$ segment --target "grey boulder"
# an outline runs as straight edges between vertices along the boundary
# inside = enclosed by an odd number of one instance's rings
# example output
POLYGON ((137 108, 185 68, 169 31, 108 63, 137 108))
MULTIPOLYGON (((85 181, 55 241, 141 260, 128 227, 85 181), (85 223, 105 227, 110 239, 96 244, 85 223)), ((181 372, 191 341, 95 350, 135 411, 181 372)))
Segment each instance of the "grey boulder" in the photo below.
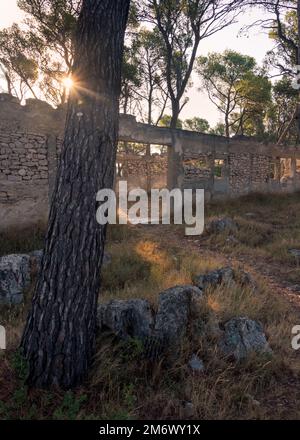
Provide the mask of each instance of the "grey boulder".
POLYGON ((245 271, 239 271, 236 275, 235 273, 235 277, 243 287, 248 287, 252 289, 254 291, 258 289, 258 285, 256 281, 250 273, 245 271))
POLYGON ((213 233, 221 233, 225 231, 228 232, 235 232, 238 230, 238 226, 236 222, 232 219, 228 217, 224 217, 222 218, 214 219, 209 222, 206 226, 206 232, 210 234, 213 233))
POLYGON ((30 285, 30 259, 29 255, 23 254, 11 254, 0 258, 0 304, 5 304, 9 305, 22 303, 24 290, 30 285))
POLYGON ((203 297, 202 291, 198 288, 194 286, 186 285, 188 286, 177 286, 160 293, 157 314, 154 313, 149 302, 142 299, 114 300, 98 306, 97 316, 98 328, 102 330, 108 329, 120 338, 125 340, 131 337, 141 340, 144 344, 144 354, 150 359, 157 359, 164 351, 169 350, 176 355, 176 348, 180 343, 181 339, 186 333, 190 318, 200 304, 203 297))
POLYGON ((206 274, 202 274, 198 275, 194 278, 194 284, 199 288, 204 290, 210 287, 216 287, 221 284, 228 284, 234 280, 234 271, 233 269, 229 267, 225 267, 225 268, 218 269, 210 272, 206 274))
POLYGON ((200 274, 194 277, 194 284, 198 287, 204 291, 210 287, 215 288, 219 285, 223 284, 228 286, 229 285, 233 285, 233 283, 239 283, 243 287, 250 287, 253 291, 257 289, 257 284, 251 274, 242 270, 237 271, 230 267, 225 267, 223 268, 217 269, 207 273, 208 274, 200 274))
POLYGON ((225 323, 223 335, 220 342, 220 349, 225 356, 232 357, 237 361, 247 358, 250 355, 254 353, 260 354, 265 353, 273 353, 267 341, 262 325, 258 322, 245 317, 236 317, 225 323))
POLYGON ((195 354, 193 354, 188 363, 189 366, 192 371, 196 373, 200 373, 204 371, 205 369, 203 361, 195 354))
POLYGON ((108 329, 122 339, 127 339, 131 337, 140 339, 142 340, 150 336, 152 331, 154 322, 153 315, 150 303, 146 300, 140 299, 132 299, 128 300, 113 300, 106 304, 99 305, 97 315, 98 325, 99 329, 108 329))
POLYGON ((289 250, 288 248, 288 253, 297 259, 300 259, 300 249, 298 249, 290 248, 289 250))
POLYGON ((194 308, 196 308, 199 300, 202 300, 203 296, 203 292, 198 287, 187 285, 185 286, 176 286, 168 289, 159 295, 159 304, 156 319, 154 332, 167 343, 179 342, 181 338, 185 335, 190 316, 194 308))

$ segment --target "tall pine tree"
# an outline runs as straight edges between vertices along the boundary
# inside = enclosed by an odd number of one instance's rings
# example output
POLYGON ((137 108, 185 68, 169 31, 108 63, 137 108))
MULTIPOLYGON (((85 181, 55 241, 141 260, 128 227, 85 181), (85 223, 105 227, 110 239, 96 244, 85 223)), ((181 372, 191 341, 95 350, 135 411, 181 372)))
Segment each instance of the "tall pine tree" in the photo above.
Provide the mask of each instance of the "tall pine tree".
POLYGON ((118 131, 119 100, 123 46, 130 0, 83 0, 76 37, 73 76, 75 83, 69 101, 64 141, 54 194, 52 200, 43 261, 35 291, 32 307, 27 322, 21 344, 22 349, 29 366, 28 385, 42 387, 57 386, 69 388, 80 383, 86 375, 94 353, 95 341, 97 301, 100 284, 100 273, 105 241, 105 227, 96 223, 96 193, 103 188, 111 188, 113 183, 118 131))

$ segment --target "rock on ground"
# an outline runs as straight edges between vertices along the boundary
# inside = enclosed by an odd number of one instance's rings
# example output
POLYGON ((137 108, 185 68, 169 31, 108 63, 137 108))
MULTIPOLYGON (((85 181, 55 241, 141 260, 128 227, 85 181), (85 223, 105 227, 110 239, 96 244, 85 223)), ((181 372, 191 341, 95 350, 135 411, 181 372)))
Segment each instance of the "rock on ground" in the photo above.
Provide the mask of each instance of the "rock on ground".
POLYGON ((159 295, 159 305, 156 317, 155 328, 155 333, 167 343, 179 342, 180 340, 185 334, 192 310, 197 304, 198 300, 201 300, 203 296, 203 292, 198 287, 187 285, 185 286, 176 286, 168 289, 159 295))
POLYGON ((30 283, 30 259, 29 255, 23 254, 19 255, 15 254, 0 257, 0 304, 18 304, 22 302, 24 290, 30 283))
POLYGON ((137 338, 142 340, 150 336, 152 332, 154 321, 152 310, 150 304, 147 300, 139 299, 131 299, 129 300, 113 300, 106 304, 99 305, 97 314, 98 322, 98 326, 101 330, 107 328, 122 339, 126 339, 130 337, 137 338))
POLYGON ((198 275, 194 278, 194 282, 197 287, 204 290, 210 287, 216 287, 220 284, 228 284, 234 280, 234 271, 233 269, 229 267, 225 267, 225 268, 218 269, 210 272, 206 274, 202 274, 198 275))
POLYGON ((293 256, 297 259, 300 259, 300 249, 290 248, 289 250, 288 248, 288 253, 293 256))
POLYGON ((206 232, 210 234, 213 233, 221 233, 225 231, 234 233, 238 230, 238 226, 236 222, 232 219, 229 217, 224 217, 222 218, 214 219, 209 222, 206 226, 206 232))
POLYGON ((198 288, 194 286, 186 285, 188 286, 178 286, 168 289, 160 294, 158 309, 156 315, 152 310, 150 303, 144 299, 114 300, 106 304, 99 305, 97 315, 99 328, 103 329, 107 328, 122 339, 127 339, 130 337, 138 338, 144 342, 145 355, 149 358, 154 359, 161 355, 164 350, 173 349, 175 353, 181 339, 186 333, 187 327, 192 314, 197 309, 199 302, 203 297, 202 291, 198 288))
POLYGON ((242 286, 243 287, 249 287, 254 291, 258 289, 258 286, 256 281, 250 273, 243 271, 238 271, 240 272, 235 273, 235 278, 242 286))
POLYGON ((203 361, 195 354, 194 353, 188 363, 189 366, 193 372, 199 373, 204 371, 205 369, 203 361))
MULTIPOLYGON (((40 270, 43 256, 43 250, 36 250, 26 254, 13 254, 1 257, 0 258, 0 304, 22 304, 24 291, 40 270)), ((111 260, 111 256, 109 253, 105 253, 103 259, 103 267, 109 264, 111 260)))
POLYGON ((239 361, 254 353, 271 353, 272 351, 268 343, 261 323, 252 320, 246 317, 236 317, 225 323, 223 336, 220 342, 220 349, 225 356, 233 356, 236 361, 239 361))
POLYGON ((237 271, 230 267, 226 267, 214 270, 206 274, 201 274, 194 277, 194 284, 198 287, 204 291, 210 287, 215 288, 221 284, 229 285, 233 283, 238 282, 243 287, 249 287, 254 290, 258 289, 257 288, 257 284, 253 278, 251 274, 242 270, 237 271))

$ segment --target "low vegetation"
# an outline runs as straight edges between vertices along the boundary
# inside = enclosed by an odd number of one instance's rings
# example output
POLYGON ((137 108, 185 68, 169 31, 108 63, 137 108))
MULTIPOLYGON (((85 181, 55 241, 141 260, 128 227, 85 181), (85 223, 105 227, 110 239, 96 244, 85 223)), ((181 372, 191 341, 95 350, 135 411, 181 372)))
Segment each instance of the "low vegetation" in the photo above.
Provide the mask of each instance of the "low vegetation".
MULTIPOLYGON (((73 391, 50 390, 29 390, 25 384, 26 364, 18 352, 18 345, 29 305, 33 285, 28 291, 24 306, 0 307, 0 322, 8 328, 8 350, 0 352, 0 419, 175 419, 179 418, 232 419, 291 419, 300 417, 300 357, 291 346, 291 328, 299 322, 299 306, 288 297, 280 282, 300 282, 299 269, 295 260, 288 252, 288 248, 300 248, 300 200, 297 194, 281 196, 251 196, 238 201, 209 205, 206 219, 227 216, 234 219, 238 226, 237 231, 196 237, 184 237, 183 229, 178 226, 110 226, 107 250, 111 255, 111 263, 106 266, 102 275, 103 281, 99 301, 105 302, 112 299, 147 298, 156 307, 159 292, 174 285, 191 283, 194 276, 229 264, 235 268, 247 268, 260 286, 255 293, 249 288, 221 285, 205 293, 205 300, 181 345, 179 358, 171 361, 165 358, 154 362, 143 358, 141 344, 135 339, 121 342, 109 332, 99 335, 94 363, 89 376, 83 386, 73 391), (246 316, 262 323, 274 355, 255 356, 239 364, 223 358, 218 349, 216 333, 219 324, 235 316, 246 316), (197 374, 190 370, 188 361, 194 352, 204 361, 205 371, 197 374), (274 277, 277 281, 275 290, 274 277)), ((20 234, 16 232, 0 237, 1 253, 29 251, 41 247, 43 231, 27 231, 20 234)))
POLYGON ((300 193, 289 195, 285 194, 279 195, 270 195, 254 194, 235 201, 211 205, 207 213, 209 217, 218 216, 228 216, 234 219, 238 226, 238 231, 234 234, 225 231, 221 234, 208 236, 203 238, 203 245, 207 244, 211 248, 216 248, 229 255, 250 258, 253 265, 269 266, 270 272, 280 280, 295 283, 300 283, 300 268, 298 258, 288 251, 292 249, 300 249, 300 193))

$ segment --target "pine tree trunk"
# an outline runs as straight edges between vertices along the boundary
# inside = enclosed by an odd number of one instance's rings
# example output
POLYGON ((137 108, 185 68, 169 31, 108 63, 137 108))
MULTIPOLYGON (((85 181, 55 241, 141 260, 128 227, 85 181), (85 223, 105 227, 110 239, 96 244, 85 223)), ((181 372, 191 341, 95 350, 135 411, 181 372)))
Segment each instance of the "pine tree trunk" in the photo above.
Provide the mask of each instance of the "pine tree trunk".
POLYGON ((172 105, 172 115, 170 123, 170 128, 172 129, 176 129, 179 117, 180 110, 179 101, 177 100, 173 100, 172 105))
POLYGON ((44 256, 30 312, 21 343, 21 347, 29 365, 28 385, 41 387, 58 386, 69 388, 78 384, 85 378, 94 353, 95 343, 96 317, 97 300, 100 286, 100 273, 105 241, 105 227, 96 223, 96 193, 103 188, 111 188, 113 184, 118 132, 119 101, 123 44, 130 0, 84 0, 78 24, 73 71, 75 86, 69 101, 64 142, 56 184, 51 206, 44 256))

